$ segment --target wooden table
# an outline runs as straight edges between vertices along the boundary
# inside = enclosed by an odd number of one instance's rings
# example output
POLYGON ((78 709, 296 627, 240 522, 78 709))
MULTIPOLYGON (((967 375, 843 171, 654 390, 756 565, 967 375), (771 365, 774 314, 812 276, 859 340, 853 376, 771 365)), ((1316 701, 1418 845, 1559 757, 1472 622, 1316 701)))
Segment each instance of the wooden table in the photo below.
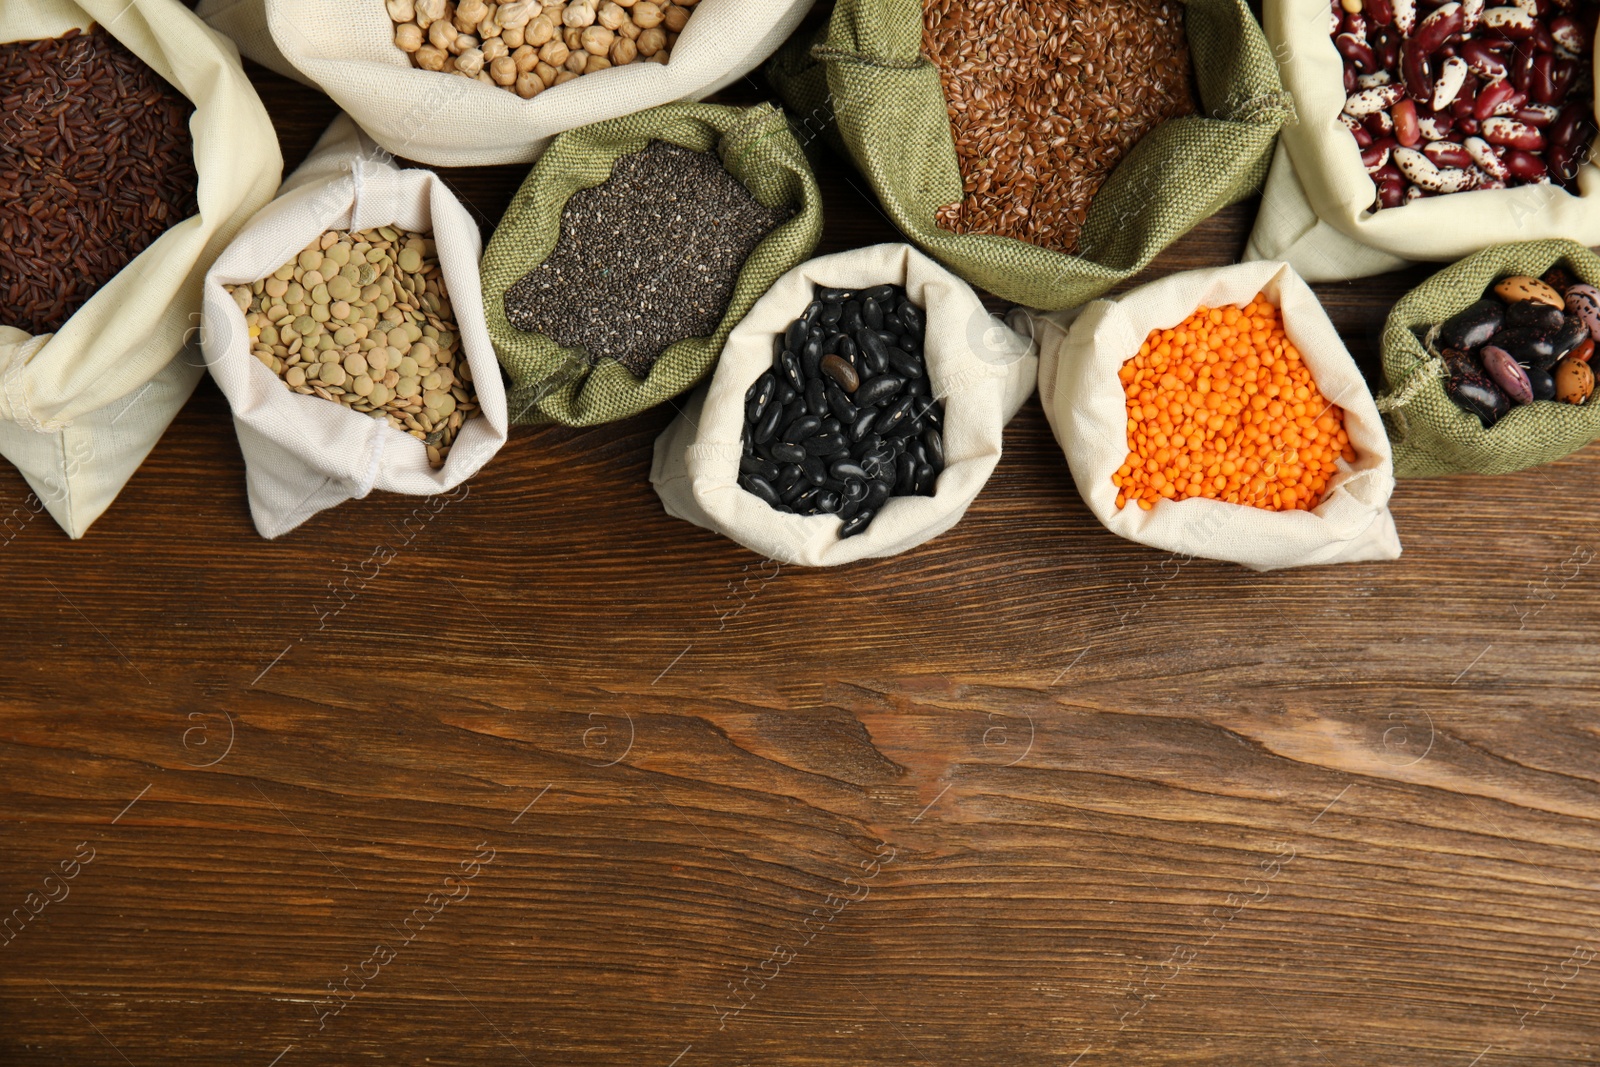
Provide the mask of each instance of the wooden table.
MULTIPOLYGON (((1005 461, 957 529, 904 556, 821 572, 780 567, 664 514, 647 480, 651 444, 672 408, 599 429, 523 429, 466 491, 431 502, 380 495, 331 510, 274 544, 254 534, 227 406, 208 380, 110 511, 76 544, 40 516, 0 547, 6 657, 0 676, 0 914, 27 918, 0 942, 0 1062, 11 1064, 354 1064, 1158 1064, 1495 1067, 1600 1059, 1600 760, 1595 450, 1520 476, 1404 482, 1393 503, 1407 554, 1399 562, 1264 574, 1152 552, 1108 535, 1082 504, 1035 401, 1007 430, 1005 461)), ((1427 271, 1319 288, 1349 343, 1371 369, 1384 308, 1427 271)), ((894 237, 856 173, 828 160, 826 252, 894 237)), ((256 70, 292 167, 334 113, 326 98, 256 70)), ((1173 247, 1145 277, 1237 257, 1255 207, 1226 210, 1173 247)), ((500 167, 450 176, 491 229, 526 168, 500 167)), ((24 482, 0 471, 5 511, 24 501, 24 482)))

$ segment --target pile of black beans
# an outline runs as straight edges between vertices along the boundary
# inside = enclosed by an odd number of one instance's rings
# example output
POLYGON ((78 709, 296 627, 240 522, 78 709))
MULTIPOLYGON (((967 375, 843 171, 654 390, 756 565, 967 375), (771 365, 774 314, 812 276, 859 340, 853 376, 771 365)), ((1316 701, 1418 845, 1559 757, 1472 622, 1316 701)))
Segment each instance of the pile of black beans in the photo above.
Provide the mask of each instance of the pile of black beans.
POLYGON ((816 287, 813 302, 778 338, 772 367, 748 389, 739 485, 781 512, 802 515, 836 514, 842 521, 841 538, 862 533, 891 496, 932 495, 945 462, 942 434, 943 404, 934 398, 923 356, 925 314, 899 286, 885 284, 860 290, 816 287))

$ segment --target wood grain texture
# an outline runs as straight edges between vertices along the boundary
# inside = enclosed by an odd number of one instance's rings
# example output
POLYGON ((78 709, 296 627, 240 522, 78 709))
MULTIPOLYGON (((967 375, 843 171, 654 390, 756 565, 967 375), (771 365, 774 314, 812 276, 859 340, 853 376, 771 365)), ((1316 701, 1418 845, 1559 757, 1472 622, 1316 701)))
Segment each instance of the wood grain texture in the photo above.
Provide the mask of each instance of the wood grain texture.
MULTIPOLYGON (((959 527, 905 556, 822 572, 781 568, 664 514, 647 480, 651 444, 672 408, 593 430, 523 429, 469 488, 431 502, 379 495, 334 509, 274 544, 254 535, 226 404, 207 381, 109 513, 77 544, 28 510, 23 480, 1 470, 4 667, 0 672, 0 996, 0 1062, 7 1064, 788 1064, 1553 1065, 1600 1059, 1600 762, 1595 449, 1519 476, 1404 482, 1393 504, 1407 553, 1401 561, 1262 575, 1148 551, 1105 533, 1079 499, 1035 401, 1007 429, 1005 460, 959 527)), ((1370 371, 1385 307, 1427 271, 1318 288, 1343 334, 1370 371)), ((834 159, 823 172, 829 251, 894 238, 857 175, 834 159)), ((325 97, 254 69, 293 167, 334 113, 325 97)), ((1255 205, 1225 210, 1169 250, 1146 276, 1236 258, 1255 205)), ((449 172, 489 231, 523 174, 513 167, 449 172)))

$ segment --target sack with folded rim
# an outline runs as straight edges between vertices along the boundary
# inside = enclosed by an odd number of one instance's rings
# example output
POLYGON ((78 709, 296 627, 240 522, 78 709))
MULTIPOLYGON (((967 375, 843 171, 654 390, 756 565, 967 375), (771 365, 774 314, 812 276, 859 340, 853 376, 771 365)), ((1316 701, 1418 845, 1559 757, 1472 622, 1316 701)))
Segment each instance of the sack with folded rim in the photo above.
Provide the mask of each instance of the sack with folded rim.
POLYGON ((290 531, 320 511, 376 490, 415 495, 443 493, 475 474, 505 444, 508 422, 503 384, 484 320, 478 274, 482 244, 476 220, 432 170, 398 168, 343 115, 328 128, 304 164, 284 183, 278 198, 257 214, 205 277, 203 346, 208 368, 230 403, 245 460, 249 504, 258 532, 270 539, 290 531), (359 230, 385 226, 431 234, 481 411, 464 422, 440 469, 431 468, 424 442, 387 422, 321 397, 296 393, 254 355, 244 314, 225 286, 253 283, 271 275, 327 230, 359 230))
POLYGON ((697 393, 656 441, 651 479, 668 514, 718 532, 775 562, 831 567, 864 558, 892 556, 929 540, 955 526, 980 491, 1000 458, 1004 428, 1033 389, 1038 361, 1027 342, 989 313, 969 285, 907 244, 884 244, 812 259, 787 273, 760 299, 730 335, 710 384, 697 393), (944 402, 943 441, 947 461, 933 495, 890 497, 865 531, 845 540, 839 537, 841 521, 833 515, 803 516, 779 512, 738 485, 748 388, 773 365, 774 339, 813 301, 814 286, 859 289, 881 284, 900 284, 926 314, 924 357, 934 396, 944 402))
POLYGON ((395 44, 396 26, 383 0, 201 0, 196 12, 210 24, 235 39, 244 55, 278 72, 326 91, 384 150, 430 165, 451 167, 529 162, 539 157, 554 134, 678 100, 700 100, 740 80, 776 50, 812 6, 810 0, 698 0, 666 63, 636 62, 586 74, 525 99, 512 91, 459 74, 416 69, 409 54, 395 44))
POLYGON ((203 374, 200 358, 185 349, 200 310, 199 287, 205 269, 251 215, 270 199, 281 175, 282 161, 272 123, 244 72, 233 43, 210 30, 176 0, 6 0, 0 4, 0 42, 51 38, 98 23, 196 105, 190 123, 198 182, 199 213, 172 226, 107 283, 54 333, 37 335, 0 323, 0 453, 16 466, 63 530, 76 539, 107 509, 164 432, 203 374))
MULTIPOLYGON (((1585 245, 1600 245, 1600 167, 1589 161, 1578 168, 1576 197, 1551 183, 1450 193, 1372 212, 1378 189, 1362 162, 1358 145, 1339 117, 1348 101, 1343 78, 1343 59, 1330 34, 1330 12, 1327 0, 1266 0, 1262 22, 1279 63, 1283 85, 1293 96, 1300 121, 1283 128, 1245 259, 1285 260, 1308 282, 1334 281, 1393 271, 1419 261, 1452 261, 1495 244, 1566 237, 1585 245)), ((1438 8, 1416 5, 1419 20, 1438 8)))
POLYGON ((1294 566, 1397 558, 1402 550, 1388 505, 1394 482, 1390 444, 1376 406, 1355 363, 1310 288, 1285 263, 1257 262, 1174 274, 1113 299, 1095 300, 1075 316, 1014 311, 1011 321, 1030 331, 1040 350, 1039 389, 1043 407, 1084 501, 1109 530, 1127 539, 1175 553, 1230 561, 1261 571, 1294 566), (1284 327, 1324 396, 1345 410, 1344 425, 1358 456, 1353 464, 1341 459, 1319 505, 1311 511, 1272 511, 1200 497, 1160 501, 1148 512, 1131 502, 1119 510, 1113 477, 1129 455, 1127 397, 1118 373, 1155 329, 1169 329, 1185 321, 1196 309, 1246 305, 1260 292, 1280 308, 1284 327))

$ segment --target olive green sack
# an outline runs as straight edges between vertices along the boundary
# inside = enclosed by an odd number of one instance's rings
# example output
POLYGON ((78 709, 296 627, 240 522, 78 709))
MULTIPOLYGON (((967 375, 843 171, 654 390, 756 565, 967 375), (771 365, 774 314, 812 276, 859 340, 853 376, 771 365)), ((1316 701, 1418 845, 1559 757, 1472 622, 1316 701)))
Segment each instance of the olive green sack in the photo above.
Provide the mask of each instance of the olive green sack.
POLYGON ((1389 313, 1382 337, 1382 360, 1389 391, 1377 398, 1393 447, 1396 478, 1436 476, 1457 473, 1504 474, 1558 459, 1600 437, 1600 402, 1593 397, 1584 406, 1545 401, 1516 407, 1486 431, 1478 418, 1455 405, 1444 391, 1442 360, 1429 354, 1415 330, 1427 331, 1480 298, 1495 279, 1508 274, 1540 275, 1560 261, 1583 281, 1600 287, 1600 257, 1573 241, 1551 240, 1493 246, 1441 270, 1401 299, 1389 313))
POLYGON ((499 360, 513 381, 507 399, 512 422, 588 426, 624 418, 661 403, 691 388, 712 368, 731 330, 775 280, 811 255, 822 230, 821 197, 811 168, 780 110, 766 104, 744 108, 680 102, 575 129, 557 136, 518 190, 488 246, 480 267, 486 320, 499 360), (767 208, 790 205, 796 213, 759 243, 738 276, 729 308, 711 336, 678 341, 665 350, 643 380, 610 358, 589 366, 578 353, 543 335, 515 329, 506 318, 503 300, 507 289, 551 254, 559 237, 562 211, 571 194, 607 181, 617 158, 644 149, 653 138, 701 151, 716 151, 724 166, 767 208))
POLYGON ((935 210, 962 198, 963 186, 937 68, 922 56, 922 0, 837 0, 830 24, 820 34, 799 33, 770 61, 766 73, 803 131, 823 132, 834 148, 856 162, 892 219, 908 237, 964 279, 1007 300, 1053 311, 1083 304, 1144 268, 1163 248, 1214 212, 1257 191, 1266 176, 1279 127, 1292 119, 1293 110, 1261 28, 1242 0, 1186 0, 1186 27, 1204 112, 1166 121, 1140 141, 1105 182, 1091 206, 1075 257, 1005 237, 956 234, 935 225, 935 210))

